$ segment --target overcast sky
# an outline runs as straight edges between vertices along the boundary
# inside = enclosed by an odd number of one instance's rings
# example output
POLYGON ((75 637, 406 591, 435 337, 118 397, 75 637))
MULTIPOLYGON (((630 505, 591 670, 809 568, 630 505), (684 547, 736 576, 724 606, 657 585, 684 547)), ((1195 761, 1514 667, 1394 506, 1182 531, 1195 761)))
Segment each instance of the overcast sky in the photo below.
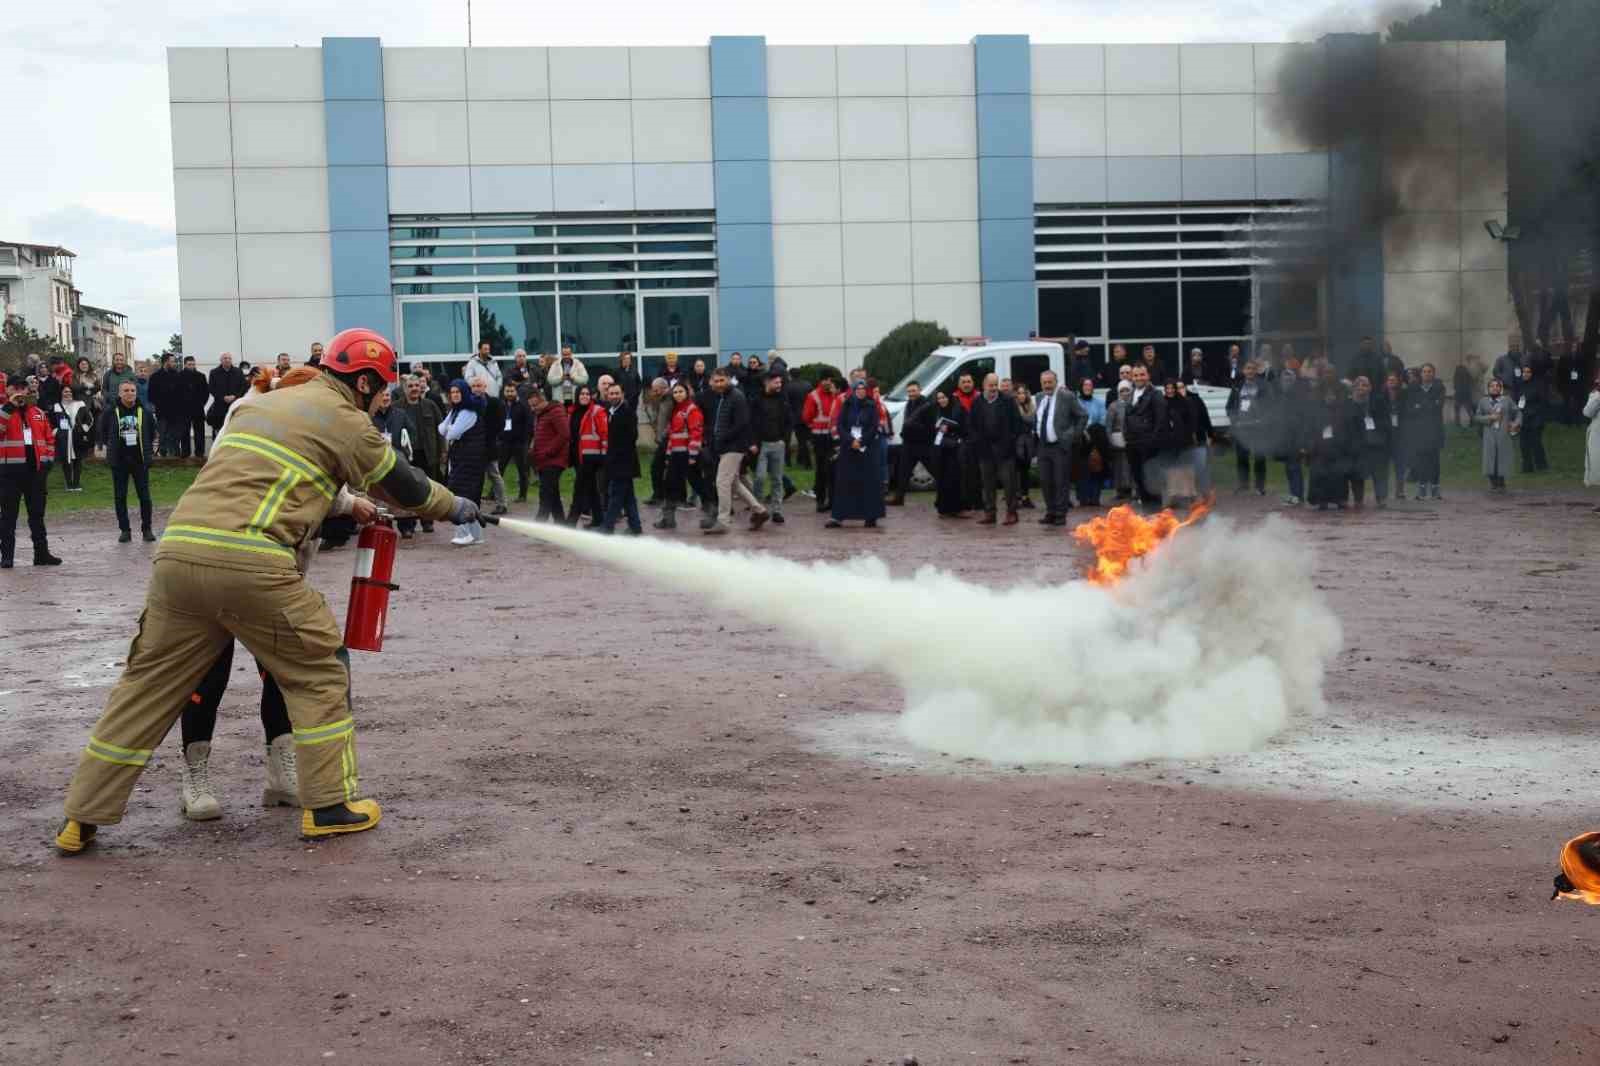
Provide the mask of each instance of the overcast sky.
MULTIPOLYGON (((8 3, 0 43, 0 99, 5 100, 6 161, 0 165, 0 239, 60 244, 77 253, 75 280, 88 302, 126 312, 141 353, 156 352, 179 326, 165 47, 318 45, 323 36, 379 36, 386 45, 465 45, 466 0, 277 0, 272 2, 108 0, 32 3, 8 3)), ((742 0, 473 0, 473 42, 482 45, 704 44, 712 34, 764 34, 770 43, 947 43, 968 41, 976 33, 1027 33, 1037 42, 1174 42, 1298 40, 1331 28, 1372 30, 1378 7, 1393 11, 1392 1, 1305 6, 1258 0, 1141 0, 920 0, 803 0, 781 3, 742 0)))

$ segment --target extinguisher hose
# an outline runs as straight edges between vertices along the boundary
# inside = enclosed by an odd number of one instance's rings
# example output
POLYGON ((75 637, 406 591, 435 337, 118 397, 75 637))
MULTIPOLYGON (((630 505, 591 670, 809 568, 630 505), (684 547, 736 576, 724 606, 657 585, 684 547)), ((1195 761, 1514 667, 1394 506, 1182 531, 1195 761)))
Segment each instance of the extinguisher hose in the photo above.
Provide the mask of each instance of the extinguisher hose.
POLYGON ((353 584, 385 589, 392 592, 400 589, 399 585, 391 582, 381 581, 367 577, 355 577, 351 580, 353 584))

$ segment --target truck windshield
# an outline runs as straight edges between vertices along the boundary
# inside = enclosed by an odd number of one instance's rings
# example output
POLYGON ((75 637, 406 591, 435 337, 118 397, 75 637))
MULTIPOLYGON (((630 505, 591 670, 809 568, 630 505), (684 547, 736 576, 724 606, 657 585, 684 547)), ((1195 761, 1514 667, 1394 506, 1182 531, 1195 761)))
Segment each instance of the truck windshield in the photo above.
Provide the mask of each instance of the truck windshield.
POLYGON ((942 378, 954 361, 954 357, 936 354, 930 354, 927 358, 895 385, 886 398, 890 400, 903 401, 907 399, 906 390, 911 383, 919 384, 925 393, 942 378))

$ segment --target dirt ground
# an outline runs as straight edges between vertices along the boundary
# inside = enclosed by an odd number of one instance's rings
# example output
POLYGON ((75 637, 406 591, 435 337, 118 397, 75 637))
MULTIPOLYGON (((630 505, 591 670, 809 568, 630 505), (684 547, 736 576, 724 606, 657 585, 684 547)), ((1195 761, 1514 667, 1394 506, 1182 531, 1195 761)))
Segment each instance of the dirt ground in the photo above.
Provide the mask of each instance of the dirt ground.
MULTIPOLYGON (((1599 910, 1547 900, 1560 842, 1599 823, 1593 743, 1597 517, 1581 495, 1456 495, 1442 504, 1294 519, 1347 636, 1327 683, 1331 711, 1250 756, 1099 771, 996 768, 909 749, 893 733, 900 694, 880 677, 842 674, 809 649, 502 532, 484 550, 452 550, 447 531, 404 553, 386 651, 354 658, 364 789, 386 806, 379 830, 310 846, 297 839, 298 812, 255 807, 262 777, 256 682, 243 655, 215 744, 225 818, 191 825, 177 814, 177 734, 167 739, 123 822, 80 858, 59 859, 48 848, 66 781, 114 676, 143 598, 145 546, 117 546, 109 515, 80 515, 51 531, 68 565, 50 574, 23 566, 0 577, 0 1063, 540 1063, 984 1063, 1591 1063, 1600 1058, 1599 910)), ((978 580, 1010 582, 1071 573, 1084 558, 1063 531, 937 523, 921 501, 879 532, 828 532, 800 507, 785 528, 723 538, 716 548, 757 546, 796 557, 874 551, 906 570, 936 560, 978 580)), ((342 619, 351 554, 321 559, 314 578, 342 619)), ((1222 511, 1248 517, 1269 508, 1255 497, 1223 499, 1222 511)))

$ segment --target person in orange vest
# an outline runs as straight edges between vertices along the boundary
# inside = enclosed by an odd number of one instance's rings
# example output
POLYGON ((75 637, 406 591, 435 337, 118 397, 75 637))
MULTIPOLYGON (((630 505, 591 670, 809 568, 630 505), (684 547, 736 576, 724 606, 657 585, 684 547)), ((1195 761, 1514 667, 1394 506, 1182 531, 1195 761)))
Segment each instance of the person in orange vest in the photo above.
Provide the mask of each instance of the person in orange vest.
POLYGON ((18 376, 5 383, 5 402, 0 404, 0 568, 8 569, 13 567, 16 527, 20 509, 26 508, 36 567, 61 565, 62 560, 49 552, 45 516, 48 474, 55 456, 55 431, 48 417, 35 401, 34 387, 27 378, 18 376))
POLYGON ((704 443, 704 415, 690 394, 687 385, 680 381, 671 388, 672 411, 666 440, 667 468, 662 516, 653 526, 658 529, 677 529, 675 511, 686 504, 686 486, 691 487, 704 503, 709 513, 714 514, 700 475, 700 456, 704 443))
POLYGON ((604 403, 594 400, 592 393, 585 387, 579 390, 578 402, 581 413, 578 424, 577 445, 578 462, 573 504, 568 516, 568 523, 575 526, 580 516, 588 513, 589 519, 585 528, 594 528, 600 525, 604 514, 605 499, 601 491, 601 486, 609 435, 609 421, 604 403))
POLYGON ((840 399, 833 378, 825 376, 807 396, 802 408, 803 424, 809 433, 814 456, 816 509, 819 514, 829 511, 835 449, 833 430, 840 404, 840 399))

